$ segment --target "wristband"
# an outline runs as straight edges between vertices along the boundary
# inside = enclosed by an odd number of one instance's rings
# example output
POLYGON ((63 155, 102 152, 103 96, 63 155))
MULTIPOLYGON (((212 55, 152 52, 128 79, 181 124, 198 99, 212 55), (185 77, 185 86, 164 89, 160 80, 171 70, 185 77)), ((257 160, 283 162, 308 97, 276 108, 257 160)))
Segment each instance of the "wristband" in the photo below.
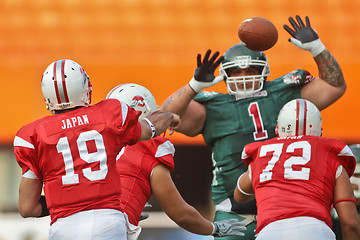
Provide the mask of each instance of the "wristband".
POLYGON ((50 215, 49 211, 47 207, 46 200, 44 195, 41 195, 40 200, 39 198, 39 202, 42 208, 41 214, 36 218, 38 218, 50 215))
POLYGON ((193 77, 188 84, 189 84, 190 87, 194 92, 198 93, 204 89, 202 88, 206 87, 202 85, 205 84, 198 81, 193 77))
POLYGON ((310 53, 311 53, 313 57, 315 57, 321 53, 321 52, 325 50, 326 47, 324 45, 321 41, 322 40, 318 39, 313 42, 313 46, 311 50, 310 49, 310 53))
POLYGON ((143 118, 149 125, 151 129, 152 132, 151 136, 151 140, 155 135, 156 131, 155 127, 148 118, 143 118))
POLYGON ((337 203, 346 201, 353 202, 356 204, 356 202, 357 204, 356 199, 342 199, 335 201, 333 204, 334 207, 337 203))
POLYGON ((244 174, 244 173, 238 178, 237 183, 237 187, 239 191, 243 194, 247 196, 254 196, 255 194, 248 193, 242 190, 239 184, 240 177, 241 178, 244 174))

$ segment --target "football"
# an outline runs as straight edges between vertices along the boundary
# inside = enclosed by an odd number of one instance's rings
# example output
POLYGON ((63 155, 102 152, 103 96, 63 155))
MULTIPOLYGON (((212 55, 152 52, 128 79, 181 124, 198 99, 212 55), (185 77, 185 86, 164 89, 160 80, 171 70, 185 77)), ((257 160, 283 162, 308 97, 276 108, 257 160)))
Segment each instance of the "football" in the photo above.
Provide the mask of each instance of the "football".
POLYGON ((241 23, 238 29, 238 34, 239 38, 246 46, 248 48, 254 51, 264 51, 269 49, 275 45, 278 39, 278 32, 275 26, 272 22, 267 19, 260 17, 254 17, 245 20, 241 23))

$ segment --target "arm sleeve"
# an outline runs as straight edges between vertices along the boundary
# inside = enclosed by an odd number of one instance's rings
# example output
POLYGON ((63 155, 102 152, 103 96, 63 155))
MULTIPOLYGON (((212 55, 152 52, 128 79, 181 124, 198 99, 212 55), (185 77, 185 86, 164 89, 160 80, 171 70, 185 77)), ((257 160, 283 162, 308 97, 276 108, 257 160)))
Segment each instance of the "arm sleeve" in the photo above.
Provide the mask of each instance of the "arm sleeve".
POLYGON ((25 140, 25 137, 19 137, 21 136, 23 131, 19 131, 14 140, 13 147, 14 145, 14 153, 16 160, 18 164, 21 168, 22 170, 22 174, 24 174, 30 170, 39 179, 41 179, 41 174, 35 163, 36 158, 35 147, 30 141, 25 140))

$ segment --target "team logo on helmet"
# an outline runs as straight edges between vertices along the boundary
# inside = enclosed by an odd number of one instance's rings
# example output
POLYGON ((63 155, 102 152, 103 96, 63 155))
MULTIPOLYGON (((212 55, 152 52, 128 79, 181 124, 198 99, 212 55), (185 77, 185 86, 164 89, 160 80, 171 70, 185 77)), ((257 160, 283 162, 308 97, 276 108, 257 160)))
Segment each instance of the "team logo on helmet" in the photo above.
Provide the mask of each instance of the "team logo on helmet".
POLYGON ((135 97, 131 100, 130 104, 130 108, 131 107, 135 108, 136 106, 143 107, 145 106, 145 101, 143 97, 138 95, 137 96, 133 96, 135 97))

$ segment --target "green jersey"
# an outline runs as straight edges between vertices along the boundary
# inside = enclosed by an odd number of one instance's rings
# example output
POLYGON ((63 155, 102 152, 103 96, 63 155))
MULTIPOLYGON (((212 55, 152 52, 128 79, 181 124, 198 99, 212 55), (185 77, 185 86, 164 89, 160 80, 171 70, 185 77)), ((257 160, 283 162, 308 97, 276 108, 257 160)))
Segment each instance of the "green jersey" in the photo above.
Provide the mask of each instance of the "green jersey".
POLYGON ((275 128, 278 114, 283 105, 292 99, 301 98, 301 94, 300 90, 302 86, 314 78, 306 71, 298 69, 288 74, 274 80, 266 82, 263 90, 255 95, 247 98, 237 98, 232 95, 213 92, 201 92, 193 99, 206 107, 206 118, 202 132, 203 137, 207 145, 211 146, 212 154, 212 158, 214 167, 212 187, 212 197, 215 205, 232 196, 235 188, 238 177, 247 170, 247 166, 241 161, 241 154, 244 146, 249 143, 256 141, 260 141, 275 137, 275 128))

